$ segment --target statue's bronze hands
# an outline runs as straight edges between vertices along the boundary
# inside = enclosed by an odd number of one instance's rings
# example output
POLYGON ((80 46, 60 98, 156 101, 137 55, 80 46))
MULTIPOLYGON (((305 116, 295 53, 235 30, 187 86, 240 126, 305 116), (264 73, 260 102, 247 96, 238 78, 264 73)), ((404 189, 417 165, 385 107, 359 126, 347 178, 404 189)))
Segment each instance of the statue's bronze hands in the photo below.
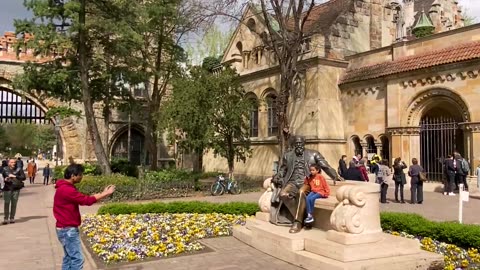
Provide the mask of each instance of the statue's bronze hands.
POLYGON ((272 180, 271 180, 273 184, 274 184, 279 187, 281 186, 283 181, 282 180, 278 175, 274 175, 276 176, 273 176, 272 180))

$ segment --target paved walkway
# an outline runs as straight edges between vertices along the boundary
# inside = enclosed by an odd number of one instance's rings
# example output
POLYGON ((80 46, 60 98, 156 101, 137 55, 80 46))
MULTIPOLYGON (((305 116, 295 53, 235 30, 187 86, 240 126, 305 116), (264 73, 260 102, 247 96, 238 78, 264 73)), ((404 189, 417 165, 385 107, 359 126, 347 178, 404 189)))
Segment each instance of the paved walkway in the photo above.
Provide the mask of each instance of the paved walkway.
MULTIPOLYGON (((54 269, 60 269, 63 252, 56 238, 55 229, 55 221, 52 215, 52 209, 54 189, 52 185, 47 186, 39 185, 41 178, 37 176, 37 184, 31 185, 27 183, 26 188, 21 191, 17 213, 17 223, 0 227, 0 269, 22 270, 27 269, 35 270, 54 269)), ((158 260, 147 263, 119 267, 111 269, 163 269, 176 270, 191 269, 194 265, 196 269, 215 269, 219 270, 248 269, 273 269, 286 270, 299 268, 264 254, 244 244, 232 237, 208 239, 203 242, 213 251, 194 255, 158 260)), ((457 216, 457 207, 458 197, 446 197, 439 193, 426 192, 424 205, 397 204, 393 203, 382 205, 382 211, 411 212, 418 213, 435 220, 455 220, 457 216)), ((248 201, 257 202, 261 192, 236 195, 226 195, 219 197, 210 197, 171 199, 169 200, 203 200, 215 202, 236 201, 248 201)), ((480 217, 477 212, 480 207, 480 200, 473 199, 469 202, 464 204, 464 223, 480 224, 480 217)), ((86 213, 95 213, 99 205, 90 207, 82 207, 81 212, 86 213)), ((91 270, 95 268, 87 262, 84 269, 91 270)), ((3 218, 3 203, 0 203, 0 218, 3 218)), ((389 190, 389 198, 393 197, 393 190, 389 190)), ((410 193, 406 191, 407 199, 410 193)))

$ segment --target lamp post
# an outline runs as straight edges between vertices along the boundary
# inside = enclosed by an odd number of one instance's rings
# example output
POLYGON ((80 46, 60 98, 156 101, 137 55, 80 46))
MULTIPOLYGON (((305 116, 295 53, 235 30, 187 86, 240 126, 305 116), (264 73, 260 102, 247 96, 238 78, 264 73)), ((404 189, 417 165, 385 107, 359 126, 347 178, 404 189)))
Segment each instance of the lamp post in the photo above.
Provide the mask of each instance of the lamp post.
POLYGON ((59 142, 60 126, 61 128, 60 124, 61 118, 59 114, 55 115, 55 128, 56 146, 56 166, 58 166, 59 159, 60 155, 60 147, 59 142))

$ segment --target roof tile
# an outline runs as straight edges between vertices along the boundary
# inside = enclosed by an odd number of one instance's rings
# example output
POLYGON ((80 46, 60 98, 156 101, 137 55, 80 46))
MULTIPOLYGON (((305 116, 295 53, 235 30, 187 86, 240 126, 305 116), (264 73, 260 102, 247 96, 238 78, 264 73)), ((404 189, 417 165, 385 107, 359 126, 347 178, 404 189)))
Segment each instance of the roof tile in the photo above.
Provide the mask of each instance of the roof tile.
POLYGON ((471 60, 480 58, 480 41, 477 41, 449 47, 443 49, 396 59, 398 60, 384 62, 355 69, 348 69, 341 79, 340 84, 344 84, 359 81, 361 81, 378 78, 386 76, 435 66, 459 62, 471 60))

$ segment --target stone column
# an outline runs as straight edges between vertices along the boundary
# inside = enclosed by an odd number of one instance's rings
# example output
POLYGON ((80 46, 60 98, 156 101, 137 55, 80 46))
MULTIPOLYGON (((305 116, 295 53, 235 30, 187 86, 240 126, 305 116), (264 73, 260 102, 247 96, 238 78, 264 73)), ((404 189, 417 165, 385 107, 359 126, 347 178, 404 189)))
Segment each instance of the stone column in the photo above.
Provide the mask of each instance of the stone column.
POLYGON ((362 158, 365 157, 369 156, 368 155, 367 148, 368 150, 368 144, 366 143, 361 143, 362 149, 362 158))
POLYGON ((391 156, 392 159, 400 157, 408 164, 410 164, 412 158, 420 159, 420 127, 396 127, 394 128, 388 128, 388 132, 392 135, 391 138, 392 149, 391 156))
POLYGON ((471 170, 470 174, 474 174, 475 169, 480 162, 480 122, 475 123, 468 123, 463 127, 465 139, 465 145, 466 149, 465 156, 470 162, 471 170))

